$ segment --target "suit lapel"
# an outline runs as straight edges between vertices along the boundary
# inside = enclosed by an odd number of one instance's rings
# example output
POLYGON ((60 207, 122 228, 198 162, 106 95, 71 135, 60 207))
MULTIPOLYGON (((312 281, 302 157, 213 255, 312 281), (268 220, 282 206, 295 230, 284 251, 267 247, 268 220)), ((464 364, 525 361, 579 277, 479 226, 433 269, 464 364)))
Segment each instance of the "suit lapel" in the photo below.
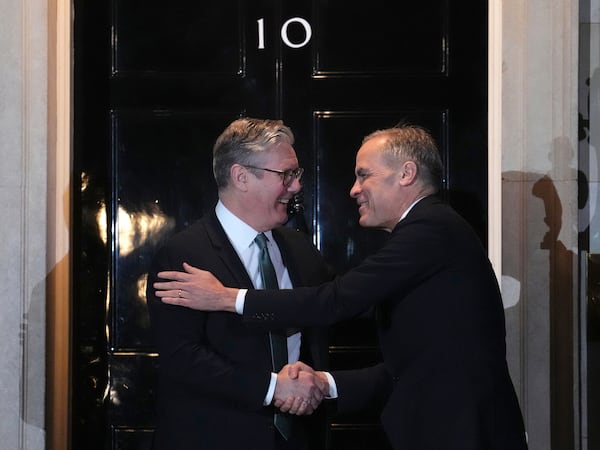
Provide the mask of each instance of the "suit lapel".
MULTIPOLYGON (((302 256, 303 252, 292 244, 279 229, 273 229, 273 236, 280 250, 283 261, 287 269, 293 286, 303 286, 307 284, 308 261, 304 261, 302 256)), ((323 344, 325 337, 311 328, 296 329, 292 328, 287 331, 292 332, 302 331, 302 335, 301 352, 300 359, 321 370, 327 367, 328 355, 328 351, 327 346, 323 344)))
MULTIPOLYGON (((215 254, 220 260, 221 263, 218 274, 215 270, 214 274, 224 284, 241 288, 254 288, 253 284, 248 274, 246 269, 237 254, 213 210, 211 213, 205 216, 204 225, 211 246, 215 254)), ((262 339, 265 353, 268 357, 264 360, 268 362, 266 367, 270 368, 270 347, 269 334, 266 332, 262 333, 257 330, 257 338, 262 339)), ((241 316, 234 316, 235 320, 241 321, 241 316)))
POLYGON ((289 276, 293 286, 303 285, 304 279, 300 270, 301 264, 297 262, 298 253, 292 249, 289 242, 285 239, 283 234, 277 228, 271 231, 276 242, 281 254, 283 262, 288 271, 289 276))
POLYGON ((232 280, 236 287, 245 288, 253 288, 252 282, 242 262, 238 256, 216 216, 213 210, 211 214, 207 215, 207 219, 204 223, 206 229, 207 235, 214 250, 222 262, 224 267, 229 274, 232 280))

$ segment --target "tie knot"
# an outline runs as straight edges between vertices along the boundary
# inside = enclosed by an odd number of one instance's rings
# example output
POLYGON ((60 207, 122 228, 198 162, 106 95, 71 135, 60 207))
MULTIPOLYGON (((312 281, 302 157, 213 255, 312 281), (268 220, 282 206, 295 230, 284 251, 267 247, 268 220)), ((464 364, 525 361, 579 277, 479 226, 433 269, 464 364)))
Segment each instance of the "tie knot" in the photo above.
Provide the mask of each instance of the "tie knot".
POLYGON ((259 233, 254 240, 258 246, 260 250, 264 250, 267 248, 267 244, 268 240, 264 233, 259 233))

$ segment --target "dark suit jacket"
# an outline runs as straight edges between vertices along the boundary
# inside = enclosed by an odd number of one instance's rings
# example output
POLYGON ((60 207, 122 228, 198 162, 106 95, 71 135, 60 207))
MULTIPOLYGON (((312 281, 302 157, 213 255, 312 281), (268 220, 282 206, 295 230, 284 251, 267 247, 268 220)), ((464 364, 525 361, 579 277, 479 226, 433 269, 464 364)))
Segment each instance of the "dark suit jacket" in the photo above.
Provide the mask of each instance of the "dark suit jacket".
POLYGON ((379 337, 384 363, 369 369, 334 373, 339 392, 338 411, 350 411, 364 407, 371 400, 383 400, 382 425, 393 447, 399 449, 490 450, 520 450, 526 448, 522 417, 506 364, 504 311, 496 278, 485 252, 471 228, 458 214, 436 197, 427 197, 419 202, 394 229, 386 245, 353 270, 320 288, 286 290, 269 297, 258 291, 248 291, 243 318, 248 322, 263 324, 325 325, 352 317, 373 306, 377 307, 379 337))
MULTIPOLYGON (((252 284, 242 263, 213 212, 175 236, 157 253, 148 276, 147 297, 152 330, 159 353, 158 422, 153 445, 156 450, 236 450, 241 448, 274 449, 273 408, 262 406, 270 380, 271 367, 268 335, 266 331, 248 327, 239 315, 228 313, 207 313, 164 304, 155 295, 152 286, 158 272, 164 270, 182 270, 183 261, 211 271, 226 285, 251 288, 252 284)), ((315 285, 332 278, 319 253, 303 234, 287 228, 279 228, 273 233, 294 286, 315 285)), ((327 364, 327 347, 323 329, 303 329, 301 357, 316 368, 325 368, 327 364)), ((301 443, 304 434, 295 423, 291 444, 301 443)))

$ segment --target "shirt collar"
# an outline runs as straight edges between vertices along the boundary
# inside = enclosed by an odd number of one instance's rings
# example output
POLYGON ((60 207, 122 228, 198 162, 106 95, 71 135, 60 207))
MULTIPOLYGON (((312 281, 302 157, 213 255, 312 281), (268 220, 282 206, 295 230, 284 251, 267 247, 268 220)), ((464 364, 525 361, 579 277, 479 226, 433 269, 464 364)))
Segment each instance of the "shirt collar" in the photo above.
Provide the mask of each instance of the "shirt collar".
POLYGON ((403 220, 408 214, 413 207, 421 200, 427 196, 423 196, 418 198, 404 211, 404 212, 401 217, 400 216, 399 222, 403 220))
MULTIPOLYGON (((234 248, 239 255, 250 246, 259 232, 255 230, 250 226, 232 213, 231 211, 227 209, 220 199, 215 208, 215 212, 217 217, 234 248)), ((273 238, 271 230, 263 232, 271 242, 273 238)))

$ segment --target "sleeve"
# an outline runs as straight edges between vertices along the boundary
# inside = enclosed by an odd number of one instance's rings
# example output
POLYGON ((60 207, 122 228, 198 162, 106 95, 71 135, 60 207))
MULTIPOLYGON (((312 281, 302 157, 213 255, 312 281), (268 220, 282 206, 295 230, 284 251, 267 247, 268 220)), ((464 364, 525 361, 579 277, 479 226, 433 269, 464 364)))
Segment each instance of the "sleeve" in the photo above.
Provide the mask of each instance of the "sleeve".
POLYGON ((246 293, 243 313, 244 321, 251 324, 275 328, 283 326, 324 326, 355 317, 366 312, 372 307, 390 298, 400 298, 415 286, 442 270, 447 260, 448 245, 444 245, 444 232, 443 227, 427 220, 412 220, 409 224, 400 225, 383 248, 363 261, 358 266, 332 281, 316 287, 304 287, 287 290, 274 291, 268 290, 250 290, 246 293))
POLYGON ((331 373, 336 383, 338 396, 337 401, 337 413, 342 414, 348 414, 370 410, 380 412, 389 397, 393 387, 393 383, 392 378, 388 371, 385 367, 384 362, 371 367, 353 370, 335 371, 331 373))

